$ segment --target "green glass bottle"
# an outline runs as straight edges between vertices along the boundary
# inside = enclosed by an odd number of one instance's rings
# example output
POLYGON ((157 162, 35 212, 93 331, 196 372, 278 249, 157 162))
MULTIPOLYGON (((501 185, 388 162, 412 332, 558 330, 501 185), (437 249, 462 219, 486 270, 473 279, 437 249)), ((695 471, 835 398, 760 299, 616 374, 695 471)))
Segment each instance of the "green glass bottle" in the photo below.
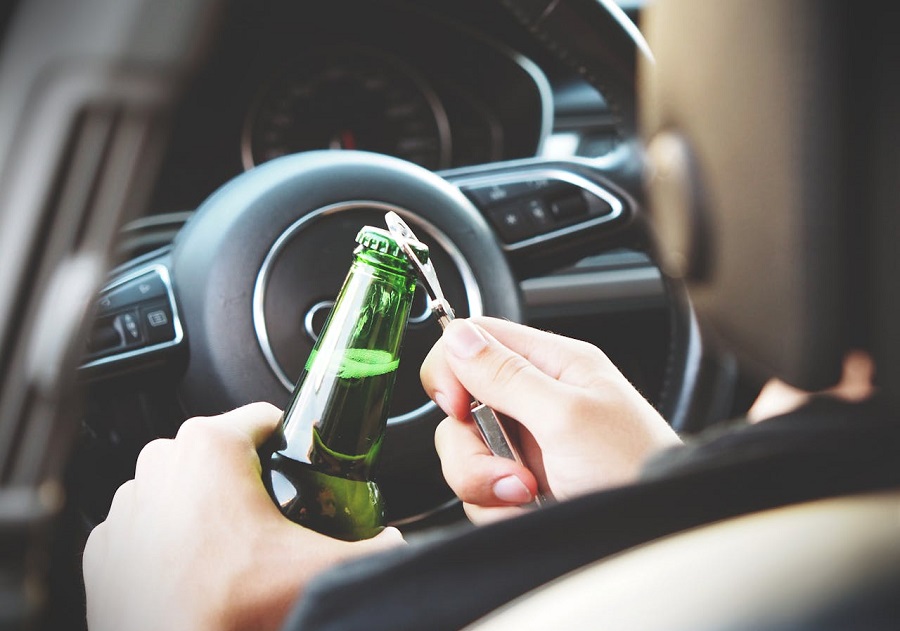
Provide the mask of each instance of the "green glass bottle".
POLYGON ((416 285, 416 277, 405 255, 387 231, 366 225, 357 235, 353 262, 335 304, 315 344, 276 433, 262 457, 264 483, 285 517, 327 535, 346 540, 358 540, 372 537, 384 528, 384 503, 372 475, 383 440, 402 339, 416 285))

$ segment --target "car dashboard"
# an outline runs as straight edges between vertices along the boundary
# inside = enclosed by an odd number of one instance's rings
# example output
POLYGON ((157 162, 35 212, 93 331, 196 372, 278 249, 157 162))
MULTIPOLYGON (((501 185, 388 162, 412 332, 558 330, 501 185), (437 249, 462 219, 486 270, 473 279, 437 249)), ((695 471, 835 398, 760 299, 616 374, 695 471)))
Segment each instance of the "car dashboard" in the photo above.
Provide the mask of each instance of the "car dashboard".
POLYGON ((492 3, 365 3, 343 0, 318 4, 260 3, 233 6, 222 34, 175 117, 170 148, 151 208, 154 213, 192 210, 217 187, 244 170, 281 155, 317 149, 357 149, 397 156, 434 171, 537 156, 598 158, 613 151, 616 143, 615 127, 601 94, 541 48, 492 3))

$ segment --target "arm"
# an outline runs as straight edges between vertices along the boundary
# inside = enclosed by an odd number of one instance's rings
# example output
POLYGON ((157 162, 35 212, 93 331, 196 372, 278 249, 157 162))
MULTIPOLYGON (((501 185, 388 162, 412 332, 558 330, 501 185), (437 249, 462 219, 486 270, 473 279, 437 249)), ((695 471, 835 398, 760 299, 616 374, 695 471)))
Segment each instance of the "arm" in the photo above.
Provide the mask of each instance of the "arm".
POLYGON ((599 349, 586 343, 497 319, 479 318, 452 322, 423 364, 421 375, 425 389, 449 417, 437 428, 436 443, 446 480, 464 503, 469 517, 478 522, 518 511, 539 489, 561 500, 634 480, 647 455, 680 442, 673 430, 599 349), (470 394, 519 422, 515 430, 526 467, 491 455, 468 416, 470 394))
POLYGON ((257 448, 276 427, 281 412, 269 404, 252 404, 216 417, 190 419, 184 423, 175 439, 152 441, 139 455, 134 480, 125 483, 116 493, 107 520, 93 529, 85 548, 83 562, 89 627, 92 631, 180 629, 222 631, 278 629, 293 602, 313 575, 346 559, 389 547, 403 541, 397 529, 389 528, 371 540, 354 543, 338 541, 291 523, 280 514, 262 485, 257 448))

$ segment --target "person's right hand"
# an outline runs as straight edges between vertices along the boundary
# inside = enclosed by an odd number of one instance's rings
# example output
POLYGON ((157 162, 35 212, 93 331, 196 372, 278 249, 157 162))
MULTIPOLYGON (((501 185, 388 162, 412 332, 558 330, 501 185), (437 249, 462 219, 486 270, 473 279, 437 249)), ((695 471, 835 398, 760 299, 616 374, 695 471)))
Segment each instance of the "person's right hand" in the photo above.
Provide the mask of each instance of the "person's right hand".
POLYGON ((549 493, 558 500, 633 481, 646 457, 663 448, 681 443, 674 431, 599 349, 589 344, 498 319, 453 320, 421 366, 422 383, 431 398, 450 416, 438 426, 435 441, 446 481, 463 502, 470 519, 477 522, 502 517, 531 501, 537 492, 549 493), (519 422, 510 432, 517 437, 525 466, 491 454, 469 416, 470 395, 519 422))
POLYGON ((204 631, 279 630, 288 611, 309 581, 318 573, 341 562, 403 543, 398 530, 390 527, 372 539, 356 542, 338 541, 288 521, 271 501, 260 476, 261 466, 257 450, 278 425, 281 411, 266 403, 254 403, 215 417, 198 417, 185 421, 175 439, 159 439, 148 444, 138 458, 134 479, 122 485, 114 497, 107 519, 91 531, 83 555, 87 618, 90 631, 204 631))

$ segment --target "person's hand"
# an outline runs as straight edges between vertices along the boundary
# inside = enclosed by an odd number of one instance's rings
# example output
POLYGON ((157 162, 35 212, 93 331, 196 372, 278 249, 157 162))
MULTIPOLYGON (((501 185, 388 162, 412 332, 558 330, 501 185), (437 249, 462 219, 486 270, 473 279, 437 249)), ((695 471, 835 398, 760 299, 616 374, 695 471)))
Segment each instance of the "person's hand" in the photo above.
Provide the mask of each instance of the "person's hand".
POLYGON ((257 448, 275 429, 281 413, 275 407, 259 402, 219 416, 190 419, 184 423, 174 440, 156 440, 145 446, 138 459, 134 480, 125 483, 116 493, 107 520, 96 527, 89 536, 83 558, 89 629, 99 631, 278 629, 294 601, 312 575, 347 558, 390 547, 403 541, 397 529, 389 528, 371 540, 355 543, 338 541, 291 523, 281 515, 263 486, 257 448))
POLYGON ((600 350, 589 344, 498 319, 476 318, 451 322, 422 365, 421 376, 425 391, 450 416, 439 425, 434 438, 446 481, 462 501, 471 520, 486 521, 524 510, 518 506, 530 502, 539 490, 561 500, 634 480, 646 456, 680 442, 675 432, 600 350), (470 394, 518 422, 510 433, 516 435, 526 467, 491 454, 470 418, 470 394))
POLYGON ((757 422, 788 413, 807 403, 814 395, 831 397, 845 402, 854 403, 860 402, 872 396, 875 391, 874 381, 875 375, 875 366, 873 358, 866 352, 859 350, 851 350, 844 358, 842 366, 842 374, 840 382, 833 387, 817 392, 810 392, 798 389, 778 379, 771 379, 764 385, 747 414, 749 422, 757 422))

